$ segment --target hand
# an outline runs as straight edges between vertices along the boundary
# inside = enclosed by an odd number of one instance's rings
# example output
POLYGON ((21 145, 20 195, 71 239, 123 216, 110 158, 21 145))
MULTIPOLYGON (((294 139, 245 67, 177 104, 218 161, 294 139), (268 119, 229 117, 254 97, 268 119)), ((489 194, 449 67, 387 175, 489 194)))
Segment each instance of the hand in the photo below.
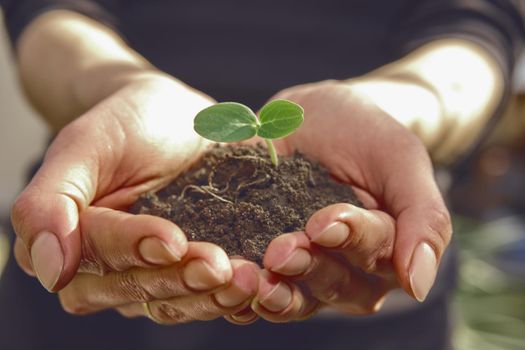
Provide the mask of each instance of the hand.
POLYGON ((257 290, 259 269, 256 264, 237 258, 228 259, 226 253, 216 245, 205 242, 188 242, 184 257, 172 251, 157 238, 148 237, 144 238, 145 233, 156 232, 157 236, 172 235, 184 240, 184 235, 175 225, 161 218, 144 215, 132 215, 122 212, 95 207, 88 207, 80 216, 83 252, 88 259, 92 271, 100 270, 100 274, 88 273, 78 273, 68 285, 58 293, 63 307, 68 312, 80 315, 113 308, 126 317, 146 316, 161 324, 176 324, 196 320, 208 320, 223 316, 232 323, 245 324, 253 322, 258 317, 248 307, 257 290), (155 264, 144 262, 143 257, 155 258, 155 264), (137 242, 149 241, 144 250, 139 249, 144 246, 137 242))
MULTIPOLYGON (((114 210, 127 208, 142 193, 162 187, 200 155, 207 145, 193 130, 192 119, 197 112, 213 103, 209 97, 192 90, 169 78, 159 75, 149 76, 129 83, 81 116, 62 130, 48 149, 42 166, 14 204, 12 215, 13 224, 18 236, 15 247, 15 253, 21 266, 30 274, 36 272, 40 281, 49 291, 58 291, 68 284, 78 271, 101 273, 91 261, 89 247, 82 245, 83 225, 89 225, 87 221, 81 222, 80 214, 90 206, 110 208, 103 214, 122 221, 111 225, 115 227, 123 225, 131 230, 139 222, 130 215, 121 216, 114 210)), ((143 227, 154 227, 151 231, 141 232, 142 238, 155 237, 159 239, 158 246, 165 246, 172 255, 164 263, 183 258, 189 248, 186 239, 174 225, 166 221, 159 225, 157 221, 150 224, 151 217, 139 219, 143 227)), ((151 240, 136 240, 137 249, 142 255, 140 260, 118 262, 117 271, 123 271, 132 266, 158 265, 158 257, 147 255, 154 245, 151 240)))
MULTIPOLYGON (((225 252, 214 244, 203 242, 186 242, 184 235, 177 226, 162 218, 145 215, 133 215, 104 208, 89 207, 80 214, 83 254, 82 269, 91 272, 77 273, 69 284, 58 293, 64 309, 69 313, 81 315, 113 308, 125 317, 146 316, 161 324, 176 324, 196 320, 208 320, 223 316, 232 323, 246 324, 256 321, 257 315, 248 307, 257 290, 259 267, 255 264, 238 258, 228 259, 225 252), (175 238, 178 248, 184 247, 185 254, 182 258, 179 251, 174 251, 163 242, 175 238), (143 306, 148 302, 148 312, 143 306)), ((27 267, 26 255, 22 254, 21 265, 27 267)))
POLYGON ((145 314, 143 303, 148 303, 150 315, 157 322, 176 323, 224 316, 233 323, 249 323, 257 317, 247 306, 257 290, 258 270, 255 265, 241 259, 229 259, 224 251, 213 244, 202 242, 188 242, 183 232, 170 221, 146 215, 133 215, 117 209, 127 209, 143 192, 160 188, 182 171, 203 152, 207 144, 193 132, 193 117, 197 112, 213 103, 211 99, 165 77, 155 77, 134 82, 114 94, 63 129, 49 148, 42 167, 14 204, 12 219, 18 236, 15 247, 15 254, 21 267, 30 274, 35 274, 49 291, 58 291, 64 309, 77 315, 113 308, 130 317, 145 314))
POLYGON ((451 225, 450 218, 434 179, 431 162, 423 145, 412 133, 364 97, 356 94, 349 84, 329 81, 294 87, 281 92, 275 97, 293 100, 305 108, 305 122, 295 134, 275 143, 280 153, 290 154, 297 150, 326 166, 336 178, 353 186, 368 211, 346 204, 338 204, 322 209, 308 220, 305 231, 280 236, 271 243, 264 258, 265 271, 260 279, 258 295, 252 306, 259 315, 271 321, 285 321, 307 317, 324 304, 345 313, 363 314, 377 311, 386 293, 399 285, 410 295, 420 301, 425 299, 434 281, 440 259, 451 238, 451 225))

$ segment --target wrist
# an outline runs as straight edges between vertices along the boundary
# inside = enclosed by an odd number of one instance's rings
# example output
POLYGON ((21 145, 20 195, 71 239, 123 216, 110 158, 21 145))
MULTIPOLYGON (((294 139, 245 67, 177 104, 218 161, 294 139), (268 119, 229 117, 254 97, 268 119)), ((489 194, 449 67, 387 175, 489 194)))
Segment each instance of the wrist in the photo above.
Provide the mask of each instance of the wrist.
POLYGON ((146 59, 126 45, 119 35, 106 26, 80 14, 64 10, 51 10, 40 15, 30 23, 21 36, 17 44, 18 61, 21 79, 28 97, 32 104, 44 117, 54 129, 58 130, 101 101, 131 82, 145 75, 160 74, 146 59))
POLYGON ((172 102, 177 101, 193 101, 198 104, 205 104, 209 102, 210 105, 215 102, 212 98, 201 92, 189 86, 177 79, 165 73, 154 68, 147 68, 123 66, 118 67, 114 66, 109 70, 102 69, 88 77, 78 79, 78 81, 73 90, 74 98, 78 106, 80 113, 73 117, 73 119, 92 108, 100 102, 113 96, 123 97, 129 102, 133 104, 142 99, 144 95, 141 91, 146 93, 147 96, 154 95, 159 99, 159 103, 168 105, 172 102))
POLYGON ((443 115, 443 110, 441 102, 438 95, 430 88, 412 81, 406 81, 374 76, 365 76, 360 78, 347 81, 345 83, 354 93, 374 104, 419 137, 427 149, 431 149, 439 140, 440 135, 439 130, 443 115))
POLYGON ((491 117, 502 99, 504 84, 503 74, 496 60, 479 45, 463 39, 443 39, 426 44, 403 58, 357 79, 348 81, 355 91, 364 95, 420 137, 435 161, 446 163, 453 162, 473 144, 483 127, 491 117))

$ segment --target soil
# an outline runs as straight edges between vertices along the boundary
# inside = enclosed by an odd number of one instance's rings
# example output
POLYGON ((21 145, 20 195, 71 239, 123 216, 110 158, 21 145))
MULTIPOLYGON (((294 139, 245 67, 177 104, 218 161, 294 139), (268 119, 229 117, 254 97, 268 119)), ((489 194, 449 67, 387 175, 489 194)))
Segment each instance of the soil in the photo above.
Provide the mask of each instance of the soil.
POLYGON ((170 220, 177 224, 186 234, 190 240, 211 242, 220 246, 231 256, 240 256, 261 264, 264 253, 269 242, 278 235, 303 230, 308 219, 314 212, 328 205, 341 202, 362 206, 350 186, 339 182, 332 178, 327 170, 298 153, 290 157, 281 157, 278 168, 273 165, 266 150, 261 146, 224 146, 213 148, 196 164, 166 187, 155 193, 148 193, 139 198, 130 210, 134 213, 156 215, 170 220))

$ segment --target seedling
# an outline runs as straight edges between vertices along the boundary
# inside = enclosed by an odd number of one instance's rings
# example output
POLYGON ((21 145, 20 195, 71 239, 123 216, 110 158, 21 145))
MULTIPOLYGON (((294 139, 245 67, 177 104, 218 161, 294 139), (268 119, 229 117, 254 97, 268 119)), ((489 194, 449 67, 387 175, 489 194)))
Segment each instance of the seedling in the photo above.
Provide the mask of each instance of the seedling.
POLYGON ((282 138, 292 133, 300 126, 304 119, 304 111, 302 107, 294 103, 287 100, 275 100, 268 103, 261 109, 259 119, 256 115, 250 108, 242 104, 233 102, 225 102, 216 104, 205 109, 198 113, 194 120, 194 128, 197 133, 202 136, 213 141, 222 142, 240 142, 251 138, 257 135, 265 140, 272 163, 278 167, 278 157, 274 146, 271 140, 282 138))

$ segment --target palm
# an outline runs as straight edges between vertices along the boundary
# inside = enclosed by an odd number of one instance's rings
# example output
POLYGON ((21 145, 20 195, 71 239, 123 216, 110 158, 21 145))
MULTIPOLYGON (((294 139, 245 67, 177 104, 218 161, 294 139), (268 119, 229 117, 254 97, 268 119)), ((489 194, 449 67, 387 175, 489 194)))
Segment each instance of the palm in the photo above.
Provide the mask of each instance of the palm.
POLYGON ((177 175, 203 151, 205 143, 193 130, 192 123, 193 117, 199 110, 211 104, 210 100, 194 93, 188 93, 185 99, 173 100, 169 90, 165 91, 164 87, 154 87, 146 86, 136 91, 128 92, 124 91, 110 98, 81 117, 62 132, 50 150, 51 155, 55 148, 58 153, 64 150, 63 145, 67 144, 71 154, 85 162, 79 167, 84 172, 82 176, 89 177, 90 181, 83 182, 77 186, 96 185, 96 188, 82 188, 87 203, 118 209, 124 209, 134 202, 141 193, 157 189, 177 175))
POLYGON ((330 83, 322 83, 309 86, 293 88, 284 92, 282 97, 294 100, 305 108, 305 122, 296 133, 276 144, 282 152, 299 151, 319 161, 331 171, 332 175, 356 188, 368 208, 379 208, 390 212, 387 202, 388 188, 384 188, 389 175, 399 171, 396 159, 405 152, 411 141, 420 147, 420 153, 424 151, 413 135, 380 109, 352 93, 347 86, 330 83))
MULTIPOLYGON (((434 217, 443 207, 442 200, 433 181, 432 167, 425 149, 416 136, 364 97, 354 93, 348 85, 334 82, 322 82, 289 88, 279 93, 275 97, 292 100, 305 108, 305 121, 296 133, 275 143, 280 153, 287 154, 298 151, 318 161, 328 168, 332 175, 353 187, 368 210, 364 210, 344 204, 337 204, 323 209, 313 215, 308 222, 304 232, 277 237, 268 248, 265 258, 265 269, 285 275, 280 278, 294 277, 287 283, 304 282, 309 292, 303 297, 302 309, 310 310, 317 304, 327 304, 344 312, 357 313, 375 312, 385 293, 400 284, 409 294, 415 295, 407 273, 414 245, 421 232, 427 232, 429 225, 422 223, 432 217, 431 227, 441 223, 434 217), (297 262, 284 269, 285 260, 295 252, 302 249, 309 252, 315 262, 310 265, 301 265, 297 262), (340 241, 337 235, 323 234, 335 222, 349 226, 344 240, 340 241), (349 275, 354 283, 346 284, 349 275)), ((266 319, 282 321, 306 316, 289 311, 278 317, 259 310, 266 319)), ((445 216, 439 218, 446 224, 445 216)))

